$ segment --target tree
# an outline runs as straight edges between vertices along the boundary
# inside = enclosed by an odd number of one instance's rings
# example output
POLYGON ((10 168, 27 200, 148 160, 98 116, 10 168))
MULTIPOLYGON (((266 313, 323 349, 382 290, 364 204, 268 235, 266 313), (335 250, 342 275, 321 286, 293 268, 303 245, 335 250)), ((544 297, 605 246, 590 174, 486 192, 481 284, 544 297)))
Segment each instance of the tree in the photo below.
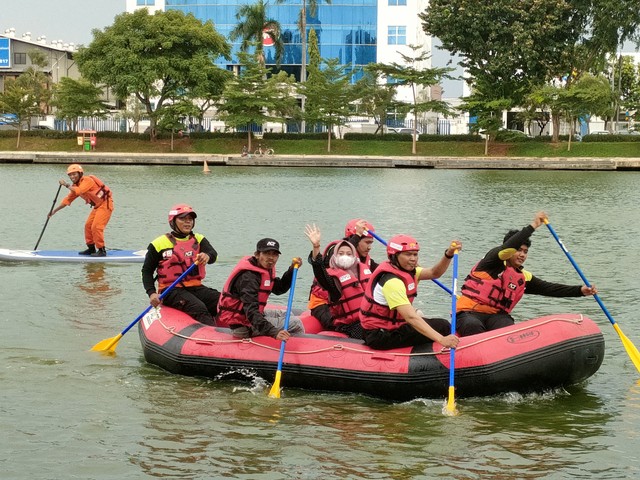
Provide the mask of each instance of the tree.
POLYGON ((425 112, 437 112, 449 115, 450 111, 447 103, 439 100, 431 100, 429 96, 419 95, 418 86, 424 92, 428 87, 438 85, 444 78, 450 78, 448 74, 454 69, 437 67, 424 69, 417 68, 420 64, 429 58, 428 52, 419 52, 421 47, 414 45, 408 45, 412 52, 411 56, 398 52, 404 63, 400 64, 394 62, 390 64, 384 64, 378 63, 369 65, 368 70, 393 81, 394 87, 407 86, 411 89, 412 103, 407 106, 407 111, 413 114, 414 122, 413 130, 412 153, 417 154, 416 133, 418 114, 425 112))
POLYGON ((636 0, 569 0, 562 2, 555 0, 538 0, 534 2, 514 2, 510 0, 496 0, 489 2, 479 2, 472 0, 432 0, 425 12, 420 15, 425 32, 438 37, 445 49, 464 58, 460 63, 469 73, 472 86, 481 78, 486 85, 493 85, 494 99, 505 98, 511 99, 514 105, 522 105, 528 94, 537 87, 564 78, 566 87, 585 72, 600 71, 608 54, 613 52, 627 40, 638 40, 640 15, 636 0))
POLYGON ((177 10, 159 11, 151 15, 147 9, 139 9, 132 13, 125 13, 117 16, 112 25, 102 30, 93 30, 94 39, 88 47, 81 48, 76 56, 83 77, 97 84, 103 84, 110 88, 118 98, 125 99, 133 95, 143 104, 150 119, 151 137, 155 141, 156 124, 169 99, 178 97, 211 77, 212 70, 218 69, 211 61, 220 55, 229 58, 230 46, 221 34, 216 31, 211 21, 203 23, 191 14, 185 14, 177 10))
POLYGON ((383 134, 387 116, 387 112, 391 111, 394 107, 395 86, 391 84, 385 84, 378 82, 375 74, 368 71, 366 66, 364 75, 356 84, 357 97, 359 98, 359 104, 363 112, 369 116, 373 117, 378 126, 375 133, 383 134))
POLYGON ((309 66, 309 77, 306 83, 302 85, 303 91, 307 99, 306 109, 303 113, 307 121, 324 124, 328 130, 327 152, 331 152, 331 137, 334 126, 341 126, 345 124, 352 111, 351 103, 355 100, 355 88, 350 82, 350 75, 343 66, 341 66, 338 59, 325 60, 321 67, 309 66))
POLYGON ((106 105, 100 99, 103 90, 84 79, 75 80, 69 77, 63 77, 54 90, 53 105, 57 107, 56 116, 57 118, 66 120, 71 126, 71 130, 76 130, 78 118, 83 116, 104 118, 106 115, 106 105))
POLYGON ((281 27, 279 22, 273 19, 267 17, 266 7, 264 0, 259 0, 256 4, 251 5, 247 4, 240 6, 236 15, 238 22, 234 28, 230 33, 230 38, 233 42, 238 39, 242 40, 240 47, 242 51, 247 52, 248 48, 253 45, 259 62, 264 66, 266 62, 264 54, 264 46, 263 39, 265 35, 273 42, 275 49, 275 55, 276 65, 279 66, 284 52, 284 45, 281 36, 281 27))
POLYGON ((242 67, 239 74, 227 83, 219 109, 221 117, 228 125, 237 128, 247 128, 247 134, 248 150, 252 151, 251 140, 251 124, 263 124, 270 121, 279 122, 285 122, 284 116, 287 112, 293 115, 297 107, 297 102, 293 94, 294 84, 294 78, 289 76, 284 72, 280 72, 265 81, 267 70, 260 60, 257 53, 250 55, 244 52, 238 54, 242 67))
MULTIPOLYGON (((23 126, 29 122, 32 116, 37 115, 39 111, 39 106, 36 95, 32 89, 22 84, 18 79, 6 80, 4 93, 0 93, 0 110, 13 114, 15 119, 11 124, 17 129, 17 139, 16 148, 20 148, 21 133, 23 126)), ((5 120, 9 119, 5 116, 5 120)))
POLYGON ((197 108, 198 125, 202 127, 205 113, 212 107, 216 106, 220 103, 226 83, 231 79, 232 73, 228 71, 220 69, 210 69, 207 75, 207 79, 189 90, 187 94, 197 108))
POLYGON ((16 79, 19 85, 29 92, 30 98, 38 107, 33 109, 29 117, 25 119, 25 124, 29 130, 31 127, 33 116, 37 116, 42 112, 47 110, 51 96, 51 92, 49 84, 49 78, 43 71, 48 62, 46 57, 43 52, 36 50, 32 50, 27 53, 32 64, 16 79))

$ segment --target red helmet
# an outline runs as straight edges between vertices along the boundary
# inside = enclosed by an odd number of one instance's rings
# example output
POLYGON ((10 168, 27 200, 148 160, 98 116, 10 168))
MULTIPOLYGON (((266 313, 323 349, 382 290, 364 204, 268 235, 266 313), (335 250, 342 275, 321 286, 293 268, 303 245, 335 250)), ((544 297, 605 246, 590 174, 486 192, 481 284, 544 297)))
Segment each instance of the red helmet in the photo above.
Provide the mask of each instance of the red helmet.
POLYGON ((67 174, 73 173, 75 172, 79 173, 83 173, 83 169, 81 165, 77 164, 72 164, 68 166, 67 170, 67 174))
MULTIPOLYGON (((346 224, 345 229, 344 235, 345 237, 346 238, 350 237, 356 234, 356 224, 362 219, 352 219, 346 224)), ((375 228, 370 223, 365 221, 365 227, 367 231, 374 231, 375 233, 375 228)))
POLYGON ((197 218, 197 214, 195 212, 192 207, 186 204, 178 204, 173 206, 169 212, 168 217, 168 221, 171 226, 173 221, 176 217, 184 214, 191 213, 194 219, 197 218))
POLYGON ((393 237, 388 241, 387 248, 387 254, 392 255, 400 252, 413 251, 419 251, 420 249, 419 245, 416 239, 410 236, 401 234, 393 237))

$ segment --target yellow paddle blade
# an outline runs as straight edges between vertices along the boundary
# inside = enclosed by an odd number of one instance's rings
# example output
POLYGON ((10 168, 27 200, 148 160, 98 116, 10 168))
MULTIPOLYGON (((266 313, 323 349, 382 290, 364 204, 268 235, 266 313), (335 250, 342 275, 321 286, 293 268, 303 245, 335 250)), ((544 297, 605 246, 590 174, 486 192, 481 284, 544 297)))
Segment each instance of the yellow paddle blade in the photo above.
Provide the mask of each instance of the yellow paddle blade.
POLYGON ((280 387, 281 371, 277 369, 274 382, 269 393, 269 397, 272 398, 280 398, 280 387))
POLYGON ((454 396, 454 387, 450 385, 448 392, 448 400, 446 405, 442 411, 443 414, 449 416, 457 416, 459 413, 456 407, 454 396))
POLYGON ((616 322, 613 326, 620 338, 630 358, 638 371, 640 372, 640 353, 633 343, 626 337, 619 327, 616 322))
POLYGON ((92 347, 91 351, 98 351, 106 353, 115 353, 115 351, 117 344, 122 337, 121 333, 116 336, 101 341, 92 347))

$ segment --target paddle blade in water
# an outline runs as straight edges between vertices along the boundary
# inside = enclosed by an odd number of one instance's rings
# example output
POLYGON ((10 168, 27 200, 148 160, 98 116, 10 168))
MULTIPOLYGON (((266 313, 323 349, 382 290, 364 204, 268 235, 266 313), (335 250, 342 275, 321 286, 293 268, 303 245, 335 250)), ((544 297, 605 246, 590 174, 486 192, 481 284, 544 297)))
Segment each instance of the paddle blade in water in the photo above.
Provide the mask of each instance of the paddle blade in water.
POLYGON ((106 353, 115 353, 115 351, 117 344, 122 337, 121 333, 116 336, 101 341, 92 347, 92 351, 98 351, 106 353))
POLYGON ((274 382, 269 393, 269 397, 272 398, 280 398, 280 388, 281 370, 277 370, 276 373, 274 382))
POLYGON ((616 323, 613 326, 620 338, 630 358, 638 371, 640 372, 640 353, 633 343, 627 338, 616 323))
POLYGON ((459 413, 456 407, 454 392, 454 387, 449 387, 448 396, 448 400, 444 408, 443 407, 442 413, 447 416, 457 416, 459 413))

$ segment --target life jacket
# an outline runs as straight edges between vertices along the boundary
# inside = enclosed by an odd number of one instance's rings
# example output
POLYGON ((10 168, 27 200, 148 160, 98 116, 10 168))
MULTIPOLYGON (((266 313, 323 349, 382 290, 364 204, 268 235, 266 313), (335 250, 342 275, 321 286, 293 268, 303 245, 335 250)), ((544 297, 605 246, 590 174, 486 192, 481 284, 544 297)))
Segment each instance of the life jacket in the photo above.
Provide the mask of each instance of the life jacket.
POLYGON ((90 205, 95 208, 100 207, 104 202, 108 201, 111 194, 111 190, 97 177, 93 175, 85 175, 89 178, 95 183, 95 187, 87 192, 80 195, 80 197, 84 199, 86 203, 90 205))
MULTIPOLYGON (((200 242, 204 236, 200 234, 195 234, 191 233, 188 238, 182 239, 178 239, 170 232, 155 239, 152 243, 162 258, 157 269, 158 282, 160 291, 169 286, 195 262, 197 256, 200 251, 200 242)), ((206 275, 206 269, 205 265, 201 264, 187 275, 178 286, 188 287, 201 285, 206 275)))
POLYGON ((389 261, 385 261, 373 272, 372 279, 368 284, 365 290, 365 294, 362 300, 360 314, 360 320, 363 328, 371 330, 381 328, 379 329, 391 330, 399 328, 405 322, 395 309, 390 309, 388 305, 383 305, 376 302, 373 298, 373 292, 375 287, 379 282, 382 276, 389 273, 401 279, 405 286, 408 298, 411 304, 417 295, 417 283, 415 279, 415 273, 406 272, 394 266, 389 261))
POLYGON ((526 279, 524 274, 520 271, 510 266, 506 266, 504 271, 495 279, 488 276, 484 278, 479 277, 476 271, 477 264, 473 268, 461 288, 461 294, 483 305, 487 305, 504 311, 510 313, 525 293, 526 285, 526 279))
POLYGON ((364 291, 362 284, 359 279, 355 277, 349 272, 343 269, 329 268, 326 272, 339 283, 341 288, 341 298, 336 302, 330 304, 330 311, 334 325, 348 325, 359 321, 359 313, 364 291))
MULTIPOLYGON (((319 284, 314 277, 310 288, 309 299, 307 307, 311 310, 321 305, 328 304, 329 302, 329 293, 319 284)), ((323 262, 325 262, 328 253, 331 248, 343 240, 336 240, 329 243, 325 248, 323 252, 323 262)))
POLYGON ((251 324, 244 311, 244 306, 239 297, 231 293, 231 288, 237 276, 244 271, 252 271, 260 274, 260 286, 258 292, 259 312, 263 313, 270 294, 272 290, 275 277, 275 268, 268 270, 253 264, 250 260, 255 257, 247 256, 242 259, 232 271, 225 284, 218 303, 218 316, 216 320, 216 325, 220 327, 229 327, 233 325, 240 325, 250 327, 251 324))

